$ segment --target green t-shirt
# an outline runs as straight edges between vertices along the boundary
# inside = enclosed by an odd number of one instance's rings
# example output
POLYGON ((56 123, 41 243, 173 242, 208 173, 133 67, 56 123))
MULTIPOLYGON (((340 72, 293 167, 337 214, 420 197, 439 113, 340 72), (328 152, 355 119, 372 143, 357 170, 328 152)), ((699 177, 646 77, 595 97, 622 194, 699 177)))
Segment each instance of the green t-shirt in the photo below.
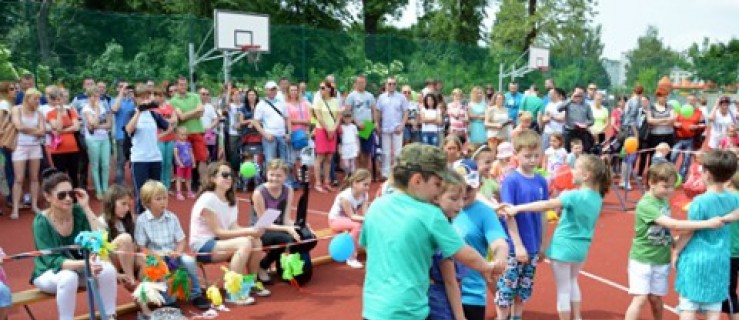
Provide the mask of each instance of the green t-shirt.
POLYGON ((639 262, 652 265, 662 265, 669 264, 671 260, 671 249, 673 242, 673 238, 669 229, 655 223, 655 220, 663 216, 671 217, 671 213, 669 204, 667 200, 659 199, 647 192, 638 203, 636 208, 635 219, 635 235, 630 252, 630 258, 639 262))
MULTIPOLYGON (((731 237, 731 256, 732 258, 739 257, 739 222, 734 222, 729 225, 731 237)), ((739 192, 734 192, 735 196, 739 197, 739 192)))
POLYGON ((541 112, 544 107, 544 101, 537 96, 530 96, 528 95, 523 98, 519 111, 527 111, 531 113, 533 117, 533 123, 537 123, 538 114, 541 112))
MULTIPOLYGON (((196 94, 188 92, 183 98, 179 94, 175 94, 170 100, 170 104, 175 108, 179 110, 184 113, 189 112, 197 108, 197 106, 201 104, 200 98, 196 94)), ((200 118, 195 118, 179 123, 178 127, 184 126, 187 130, 188 134, 193 133, 204 133, 204 128, 200 118)))
MULTIPOLYGON (((46 215, 40 212, 36 214, 33 223, 33 233, 36 250, 41 250, 61 247, 64 246, 74 245, 76 236, 83 231, 91 231, 90 225, 84 212, 80 206, 76 204, 73 207, 73 230, 68 237, 63 237, 58 233, 49 220, 46 215)), ((36 278, 48 270, 52 270, 55 273, 61 270, 62 264, 66 259, 82 259, 77 250, 69 250, 67 251, 58 251, 50 254, 39 256, 34 259, 34 268, 31 279, 31 283, 36 278)))
POLYGON ((463 248, 464 243, 442 212, 437 206, 416 200, 404 193, 397 192, 378 198, 368 209, 359 240, 361 245, 365 247, 368 256, 363 292, 363 317, 370 320, 391 319, 395 320, 408 319, 427 319, 429 312, 428 298, 429 280, 429 273, 434 252, 440 249, 445 259, 463 248))
POLYGON ((553 234, 551 242, 546 254, 550 258, 562 262, 584 262, 589 251, 594 233, 596 224, 601 212, 603 200, 602 196, 596 191, 585 188, 580 188, 582 189, 566 191, 560 194, 558 198, 562 204, 562 213, 561 218, 553 234))

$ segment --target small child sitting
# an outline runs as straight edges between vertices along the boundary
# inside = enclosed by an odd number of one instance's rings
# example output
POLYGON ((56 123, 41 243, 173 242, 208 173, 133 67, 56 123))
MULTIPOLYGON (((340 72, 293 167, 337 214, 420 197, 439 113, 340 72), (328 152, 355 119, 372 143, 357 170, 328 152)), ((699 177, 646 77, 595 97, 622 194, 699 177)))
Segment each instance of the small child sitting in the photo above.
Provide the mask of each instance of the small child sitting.
POLYGON ((655 152, 652 158, 650 166, 662 163, 666 163, 669 162, 668 158, 670 154, 671 150, 671 149, 668 143, 662 142, 657 145, 655 149, 655 152))
MULTIPOLYGON (((203 297, 199 280, 196 262, 194 258, 184 253, 187 244, 185 235, 177 216, 167 209, 168 201, 168 195, 166 187, 160 181, 149 180, 142 186, 140 191, 141 203, 146 209, 137 219, 134 238, 138 246, 154 254, 163 255, 166 262, 175 258, 177 263, 187 269, 191 283, 190 302, 199 309, 206 310, 210 308, 210 302, 203 297)), ((144 310, 144 317, 148 316, 148 310, 144 310)))

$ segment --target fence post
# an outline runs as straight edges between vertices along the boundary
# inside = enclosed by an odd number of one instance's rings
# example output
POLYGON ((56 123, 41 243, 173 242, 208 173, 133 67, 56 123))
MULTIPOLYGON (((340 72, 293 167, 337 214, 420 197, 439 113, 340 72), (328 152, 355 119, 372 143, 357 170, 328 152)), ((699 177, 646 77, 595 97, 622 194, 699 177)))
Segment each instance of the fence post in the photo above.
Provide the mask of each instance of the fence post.
POLYGON ((301 45, 302 43, 301 64, 302 68, 301 69, 301 75, 302 79, 308 83, 308 80, 306 74, 307 67, 306 62, 306 38, 305 25, 301 23, 301 45))

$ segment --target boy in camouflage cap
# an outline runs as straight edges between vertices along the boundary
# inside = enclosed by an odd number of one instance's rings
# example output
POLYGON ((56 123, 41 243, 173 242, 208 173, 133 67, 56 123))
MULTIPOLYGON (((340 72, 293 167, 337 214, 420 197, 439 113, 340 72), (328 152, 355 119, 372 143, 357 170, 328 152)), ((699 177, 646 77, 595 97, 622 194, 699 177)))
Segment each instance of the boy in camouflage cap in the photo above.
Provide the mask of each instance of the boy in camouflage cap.
POLYGON ((429 312, 428 300, 429 274, 432 256, 436 250, 441 250, 445 258, 452 256, 463 264, 482 273, 489 280, 493 279, 494 264, 486 262, 482 256, 464 243, 451 226, 441 210, 430 202, 440 194, 442 179, 452 179, 446 165, 446 156, 438 147, 413 143, 403 147, 392 171, 394 184, 397 191, 392 194, 378 198, 368 210, 360 237, 360 244, 366 248, 368 259, 363 294, 363 319, 427 319, 429 312))

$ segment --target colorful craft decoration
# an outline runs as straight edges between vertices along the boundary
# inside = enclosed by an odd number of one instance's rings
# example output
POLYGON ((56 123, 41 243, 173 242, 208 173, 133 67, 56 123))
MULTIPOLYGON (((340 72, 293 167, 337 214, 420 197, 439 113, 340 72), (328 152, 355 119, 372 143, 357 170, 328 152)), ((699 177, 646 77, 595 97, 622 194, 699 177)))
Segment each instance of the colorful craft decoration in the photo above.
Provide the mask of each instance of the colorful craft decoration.
POLYGON ((254 300, 250 297, 251 289, 257 285, 256 280, 256 274, 243 275, 227 269, 226 267, 221 267, 224 271, 224 287, 228 295, 227 301, 238 304, 251 304, 254 300))
POLYGON ((189 276, 187 269, 183 266, 179 266, 175 271, 170 273, 167 277, 169 285, 169 292, 168 290, 169 295, 180 301, 188 301, 191 290, 191 284, 189 276))
POLYGON ((75 239, 75 244, 79 245, 83 249, 85 249, 99 256, 104 260, 108 260, 111 252, 115 250, 115 246, 108 241, 108 236, 107 232, 99 231, 81 231, 75 239))
POLYGON ((143 268, 143 273, 146 281, 150 281, 155 282, 161 281, 165 279, 169 273, 169 269, 167 265, 161 257, 154 255, 150 254, 146 256, 145 264, 143 268))
POLYGON ((230 309, 226 307, 223 303, 224 303, 220 290, 217 286, 211 284, 206 291, 206 296, 211 302, 212 308, 218 311, 230 311, 230 309))
POLYGON ((153 304, 159 306, 163 305, 165 301, 161 293, 167 290, 166 284, 162 282, 156 282, 142 281, 133 292, 132 296, 137 303, 145 305, 148 304, 153 304))
POLYGON ((298 253, 289 254, 285 253, 280 257, 280 262, 282 270, 282 279, 289 281, 293 281, 295 277, 300 275, 303 273, 304 263, 298 253))

